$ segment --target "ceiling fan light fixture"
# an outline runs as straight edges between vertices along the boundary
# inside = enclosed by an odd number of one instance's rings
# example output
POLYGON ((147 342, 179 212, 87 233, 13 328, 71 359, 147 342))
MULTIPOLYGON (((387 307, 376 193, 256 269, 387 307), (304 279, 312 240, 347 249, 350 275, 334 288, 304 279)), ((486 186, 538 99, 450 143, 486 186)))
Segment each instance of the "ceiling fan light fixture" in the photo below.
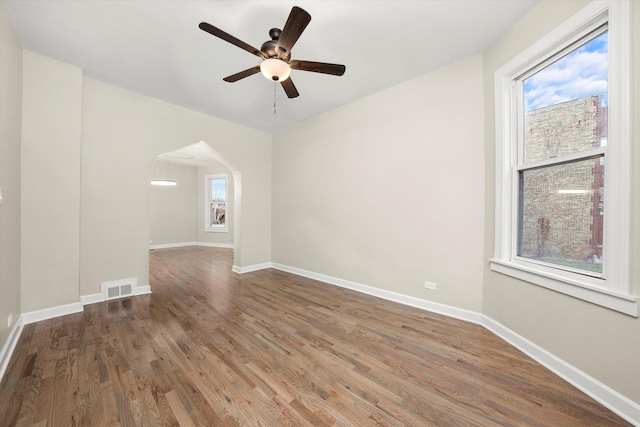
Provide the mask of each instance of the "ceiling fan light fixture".
POLYGON ((267 79, 272 81, 281 82, 285 80, 289 77, 291 70, 289 64, 284 61, 280 59, 274 58, 264 59, 260 65, 260 69, 262 73, 267 79))

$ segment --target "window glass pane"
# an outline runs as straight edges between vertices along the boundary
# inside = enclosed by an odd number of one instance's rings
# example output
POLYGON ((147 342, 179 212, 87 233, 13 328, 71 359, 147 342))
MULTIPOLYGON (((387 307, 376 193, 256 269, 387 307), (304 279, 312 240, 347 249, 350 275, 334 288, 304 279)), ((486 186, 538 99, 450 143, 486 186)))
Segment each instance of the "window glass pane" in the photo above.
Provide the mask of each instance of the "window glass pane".
POLYGON ((211 178, 209 182, 210 189, 209 212, 209 227, 218 227, 226 225, 226 178, 211 178))
POLYGON ((218 226, 225 225, 226 221, 226 203, 214 202, 212 201, 210 204, 210 226, 218 226))
POLYGON ((528 170, 520 172, 520 189, 519 248, 518 255, 528 258, 559 265, 601 273, 602 267, 604 181, 604 156, 585 160, 528 170))
POLYGON ((524 80, 524 159, 525 163, 566 155, 605 145, 607 136, 608 66, 608 32, 606 31, 524 80))
POLYGON ((212 178, 211 181, 211 200, 218 201, 226 201, 226 179, 222 178, 212 178))

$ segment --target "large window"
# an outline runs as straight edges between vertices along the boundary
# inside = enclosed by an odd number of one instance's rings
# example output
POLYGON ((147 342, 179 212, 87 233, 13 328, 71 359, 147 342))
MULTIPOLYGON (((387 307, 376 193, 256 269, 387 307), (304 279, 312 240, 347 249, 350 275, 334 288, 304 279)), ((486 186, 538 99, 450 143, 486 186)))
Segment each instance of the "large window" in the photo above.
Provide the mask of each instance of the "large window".
POLYGON ((516 255, 522 258, 600 278, 603 268, 603 209, 599 209, 604 193, 604 165, 607 136, 608 62, 608 34, 606 26, 602 26, 545 63, 514 80, 517 97, 523 101, 517 106, 518 128, 517 148, 518 156, 516 167, 518 183, 517 229, 518 241, 516 255))
POLYGON ((630 104, 629 47, 630 33, 628 1, 593 2, 571 19, 496 72, 496 253, 491 265, 493 270, 633 315, 637 315, 637 298, 630 295, 629 272, 630 104))
POLYGON ((227 224, 226 220, 227 216, 227 175, 205 175, 205 231, 227 231, 227 224))

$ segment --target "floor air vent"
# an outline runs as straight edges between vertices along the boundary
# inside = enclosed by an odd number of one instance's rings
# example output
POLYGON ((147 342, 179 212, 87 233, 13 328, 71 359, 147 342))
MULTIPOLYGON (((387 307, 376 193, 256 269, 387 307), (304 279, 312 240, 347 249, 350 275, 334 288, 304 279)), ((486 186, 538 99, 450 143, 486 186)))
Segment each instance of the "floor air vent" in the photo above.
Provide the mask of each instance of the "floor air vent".
POLYGON ((133 278, 134 279, 126 279, 102 283, 102 292, 106 300, 108 300, 126 297, 134 295, 137 282, 137 279, 133 278))

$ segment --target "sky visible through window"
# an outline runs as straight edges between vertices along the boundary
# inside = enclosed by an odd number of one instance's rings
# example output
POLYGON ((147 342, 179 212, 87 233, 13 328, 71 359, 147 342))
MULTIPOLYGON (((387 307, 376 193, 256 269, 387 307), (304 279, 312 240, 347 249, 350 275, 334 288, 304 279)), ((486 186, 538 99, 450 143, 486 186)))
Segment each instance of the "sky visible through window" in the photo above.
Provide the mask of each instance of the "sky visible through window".
POLYGON ((220 202, 224 202, 226 199, 226 179, 215 179, 215 178, 211 180, 211 200, 220 202))
POLYGON ((593 95, 602 95, 602 105, 607 106, 608 58, 608 31, 600 35, 535 74, 524 81, 525 105, 525 112, 593 95))

